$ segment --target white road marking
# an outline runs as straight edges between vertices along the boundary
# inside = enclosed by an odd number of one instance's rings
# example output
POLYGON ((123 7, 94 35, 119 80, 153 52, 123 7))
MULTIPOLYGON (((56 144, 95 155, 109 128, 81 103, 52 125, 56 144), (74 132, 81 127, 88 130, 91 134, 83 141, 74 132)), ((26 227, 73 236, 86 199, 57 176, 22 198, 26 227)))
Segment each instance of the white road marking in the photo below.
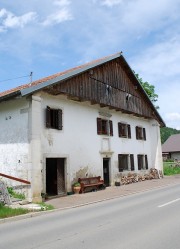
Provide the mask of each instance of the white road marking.
POLYGON ((180 201, 180 198, 173 200, 162 205, 157 206, 160 208, 171 204, 175 202, 180 201))

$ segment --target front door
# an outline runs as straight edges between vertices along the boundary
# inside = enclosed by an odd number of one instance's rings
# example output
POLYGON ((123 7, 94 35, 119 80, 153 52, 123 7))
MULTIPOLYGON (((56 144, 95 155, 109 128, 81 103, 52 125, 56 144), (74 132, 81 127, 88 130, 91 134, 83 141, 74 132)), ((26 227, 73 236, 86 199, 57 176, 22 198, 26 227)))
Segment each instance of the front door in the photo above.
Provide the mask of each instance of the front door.
POLYGON ((46 161, 46 192, 49 196, 60 195, 65 193, 65 172, 64 163, 65 159, 63 158, 47 158, 46 161))
POLYGON ((106 187, 110 185, 110 180, 109 179, 110 175, 109 174, 109 165, 110 159, 108 158, 103 158, 103 169, 104 183, 106 186, 106 187))

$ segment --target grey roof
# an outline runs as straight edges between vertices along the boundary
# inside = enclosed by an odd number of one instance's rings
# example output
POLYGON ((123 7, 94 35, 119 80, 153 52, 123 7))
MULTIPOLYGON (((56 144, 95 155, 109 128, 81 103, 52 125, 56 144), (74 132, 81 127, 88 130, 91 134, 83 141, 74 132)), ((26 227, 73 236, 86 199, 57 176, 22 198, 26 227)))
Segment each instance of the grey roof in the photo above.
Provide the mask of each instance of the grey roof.
POLYGON ((162 146, 162 151, 163 153, 170 152, 180 152, 180 134, 173 134, 175 135, 171 135, 162 146))

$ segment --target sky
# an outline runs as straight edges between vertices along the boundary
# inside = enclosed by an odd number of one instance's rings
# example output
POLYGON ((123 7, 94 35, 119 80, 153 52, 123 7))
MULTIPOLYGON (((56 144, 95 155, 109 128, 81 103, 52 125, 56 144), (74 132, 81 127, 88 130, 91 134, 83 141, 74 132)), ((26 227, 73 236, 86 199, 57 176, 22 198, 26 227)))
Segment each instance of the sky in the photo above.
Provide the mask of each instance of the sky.
POLYGON ((155 86, 155 92, 159 95, 157 105, 160 107, 159 112, 168 127, 180 129, 180 0, 158 0, 154 1, 142 0, 30 0, 18 0, 14 1, 10 0, 0 0, 0 92, 30 82, 30 73, 33 72, 32 79, 35 80, 85 63, 90 61, 122 51, 123 55, 130 66, 143 80, 155 86))

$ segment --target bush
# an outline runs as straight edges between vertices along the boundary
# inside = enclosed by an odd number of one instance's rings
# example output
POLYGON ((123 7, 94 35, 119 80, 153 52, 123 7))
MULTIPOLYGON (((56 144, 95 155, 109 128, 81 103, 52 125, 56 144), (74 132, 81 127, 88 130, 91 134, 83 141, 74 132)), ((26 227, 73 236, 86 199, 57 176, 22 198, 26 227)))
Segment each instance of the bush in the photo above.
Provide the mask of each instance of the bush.
POLYGON ((25 199, 25 195, 20 193, 15 192, 12 187, 7 187, 9 194, 14 198, 20 199, 23 200, 25 199))
POLYGON ((172 165, 168 165, 164 163, 164 175, 168 175, 167 176, 171 175, 180 174, 180 167, 173 167, 172 165))

